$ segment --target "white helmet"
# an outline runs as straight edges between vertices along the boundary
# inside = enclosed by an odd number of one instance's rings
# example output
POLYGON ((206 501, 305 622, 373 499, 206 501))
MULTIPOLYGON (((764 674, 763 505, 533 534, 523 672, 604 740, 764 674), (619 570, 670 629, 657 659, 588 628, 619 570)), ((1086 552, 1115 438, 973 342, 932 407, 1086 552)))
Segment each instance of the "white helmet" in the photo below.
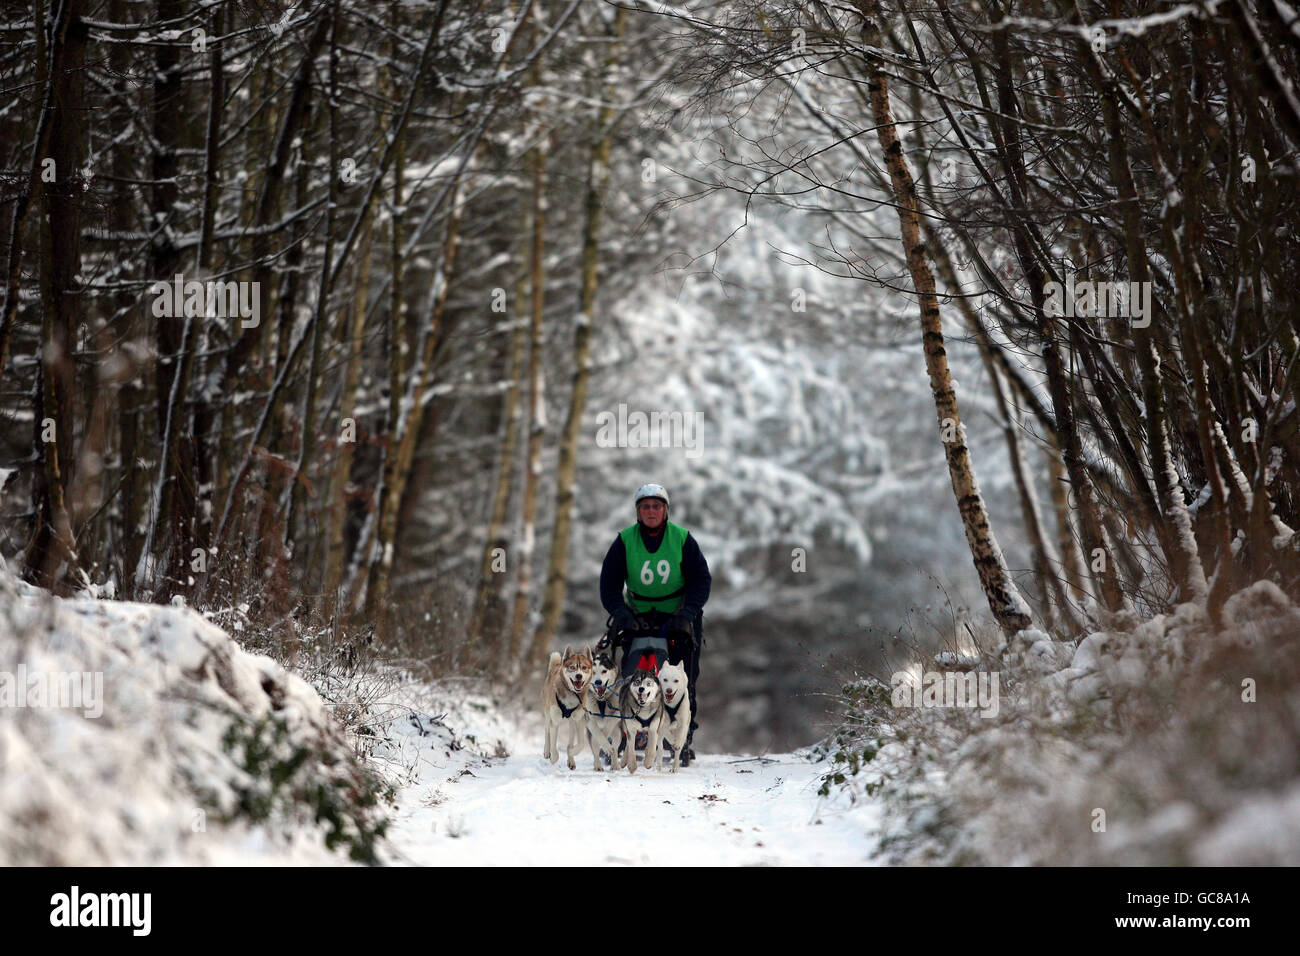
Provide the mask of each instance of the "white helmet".
POLYGON ((634 506, 639 505, 640 501, 647 498, 657 498, 662 500, 666 510, 669 505, 669 496, 667 490, 661 485, 653 483, 649 483, 641 486, 637 491, 634 502, 634 506))

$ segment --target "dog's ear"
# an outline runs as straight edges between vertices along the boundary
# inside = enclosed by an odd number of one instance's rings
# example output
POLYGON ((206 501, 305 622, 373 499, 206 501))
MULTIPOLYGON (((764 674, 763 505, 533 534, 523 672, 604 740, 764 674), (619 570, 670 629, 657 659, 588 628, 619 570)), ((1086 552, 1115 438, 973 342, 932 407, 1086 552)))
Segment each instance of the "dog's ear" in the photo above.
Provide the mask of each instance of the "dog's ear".
POLYGON ((591 645, 585 645, 583 649, 583 655, 590 661, 594 662, 594 657, 591 645))
POLYGON ((566 644, 563 651, 562 658, 565 660, 569 659, 572 655, 572 649, 571 645, 566 644))

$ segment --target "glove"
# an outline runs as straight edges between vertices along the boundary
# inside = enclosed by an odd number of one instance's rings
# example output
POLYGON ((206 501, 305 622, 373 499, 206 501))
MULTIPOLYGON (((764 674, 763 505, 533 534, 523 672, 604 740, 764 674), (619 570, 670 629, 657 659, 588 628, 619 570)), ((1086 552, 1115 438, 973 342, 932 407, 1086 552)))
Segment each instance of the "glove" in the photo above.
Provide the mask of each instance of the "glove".
POLYGON ((686 642, 693 647, 696 641, 695 630, 695 622, 698 612, 692 607, 682 607, 673 616, 670 623, 670 629, 678 632, 684 636, 686 642))
POLYGON ((624 604, 619 606, 612 614, 613 630, 614 633, 633 630, 637 628, 638 623, 637 618, 631 609, 624 604))

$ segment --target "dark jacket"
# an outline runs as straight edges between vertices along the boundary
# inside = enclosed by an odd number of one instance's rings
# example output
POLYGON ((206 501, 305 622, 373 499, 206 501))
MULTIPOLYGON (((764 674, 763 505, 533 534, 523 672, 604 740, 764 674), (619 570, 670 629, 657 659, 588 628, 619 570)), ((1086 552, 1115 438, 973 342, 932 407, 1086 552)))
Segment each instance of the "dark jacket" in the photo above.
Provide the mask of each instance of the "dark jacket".
MULTIPOLYGON (((707 563, 693 536, 688 533, 682 549, 682 572, 685 580, 682 606, 694 608, 697 612, 701 610, 708 599, 711 587, 711 577, 707 563)), ((626 552, 621 536, 616 536, 604 559, 600 581, 601 602, 608 613, 612 614, 619 606, 624 604, 623 592, 627 577, 626 552)), ((654 553, 663 542, 662 532, 656 539, 647 534, 646 528, 638 522, 638 526, 647 549, 654 553)))

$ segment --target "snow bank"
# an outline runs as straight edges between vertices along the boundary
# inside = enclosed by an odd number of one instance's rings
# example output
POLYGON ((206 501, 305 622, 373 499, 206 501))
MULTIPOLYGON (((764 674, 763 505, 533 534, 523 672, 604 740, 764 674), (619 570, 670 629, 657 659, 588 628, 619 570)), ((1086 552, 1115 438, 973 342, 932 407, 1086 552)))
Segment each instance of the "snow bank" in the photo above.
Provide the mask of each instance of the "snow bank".
POLYGON ((886 684, 846 689, 848 719, 824 747, 847 786, 885 794, 888 811, 884 839, 894 863, 1074 865, 1295 865, 1300 853, 1300 610, 1275 583, 1262 580, 1230 597, 1216 626, 1199 605, 1188 602, 1149 620, 1118 619, 1074 645, 1024 630, 1002 644, 978 666, 1001 673, 1001 704, 992 720, 953 708, 902 710, 891 706, 886 684))
POLYGON ((62 600, 19 580, 0 563, 0 865, 295 863, 347 862, 325 844, 348 844, 358 822, 338 795, 359 782, 347 743, 316 691, 267 657, 246 653, 221 630, 190 609, 78 598, 62 600), (314 823, 318 810, 324 810, 325 826, 314 823))

